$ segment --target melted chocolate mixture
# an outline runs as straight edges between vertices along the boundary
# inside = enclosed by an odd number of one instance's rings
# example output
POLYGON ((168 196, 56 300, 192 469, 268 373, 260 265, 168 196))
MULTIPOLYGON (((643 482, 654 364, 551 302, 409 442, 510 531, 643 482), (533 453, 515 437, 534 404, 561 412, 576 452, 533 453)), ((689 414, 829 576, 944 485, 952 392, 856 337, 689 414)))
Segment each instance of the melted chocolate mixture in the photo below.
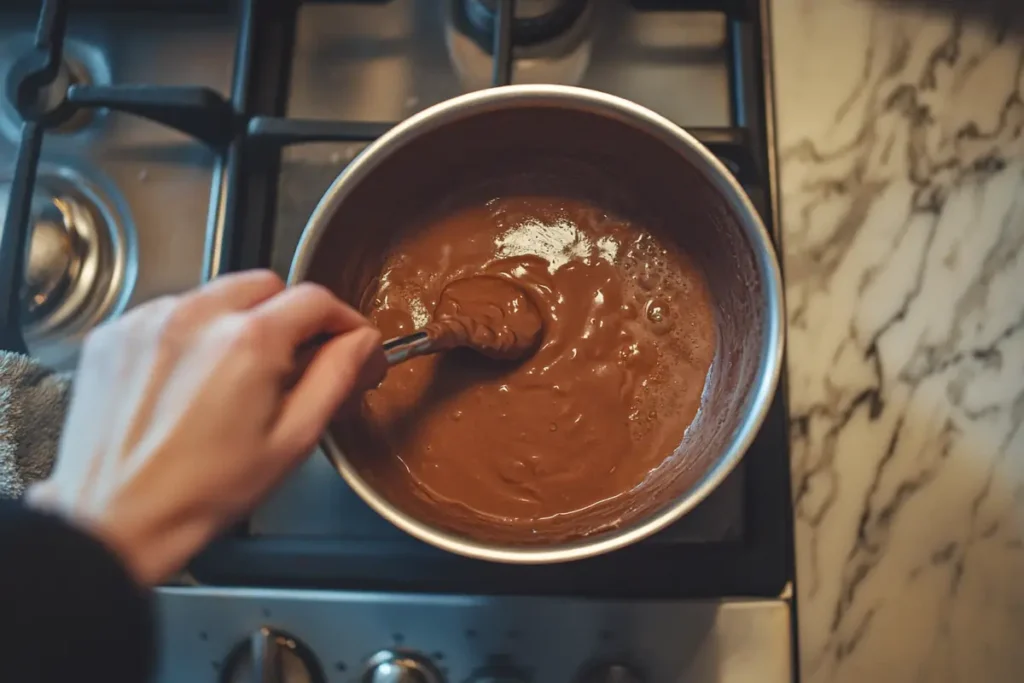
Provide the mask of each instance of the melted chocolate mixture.
POLYGON ((543 331, 535 352, 518 362, 487 359, 465 348, 414 359, 391 369, 380 387, 365 396, 360 418, 335 424, 335 434, 364 477, 400 508, 443 527, 481 539, 512 543, 543 543, 590 534, 629 521, 638 496, 657 495, 656 487, 644 485, 650 474, 685 449, 684 433, 696 416, 715 351, 716 332, 711 297, 700 273, 687 257, 646 230, 579 200, 516 196, 458 210, 403 236, 391 249, 375 287, 365 295, 363 309, 387 337, 408 333, 440 317, 475 320, 462 334, 502 336, 516 344, 509 311, 531 310, 513 296, 527 297, 543 320, 543 331), (441 295, 450 282, 482 274, 484 286, 471 292, 473 278, 441 295), (519 286, 489 292, 485 283, 505 280, 519 286))

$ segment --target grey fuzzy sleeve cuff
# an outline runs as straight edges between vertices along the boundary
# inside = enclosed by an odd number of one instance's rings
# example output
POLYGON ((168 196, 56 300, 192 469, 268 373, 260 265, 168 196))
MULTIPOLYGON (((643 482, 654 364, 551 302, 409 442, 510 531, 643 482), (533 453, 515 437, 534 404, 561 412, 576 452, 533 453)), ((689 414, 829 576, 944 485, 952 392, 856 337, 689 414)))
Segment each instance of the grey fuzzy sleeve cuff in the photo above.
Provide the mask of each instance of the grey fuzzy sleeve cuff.
POLYGON ((49 475, 56 457, 61 432, 70 392, 70 375, 54 373, 26 356, 0 351, 0 498, 13 498, 21 496, 28 485, 49 475))

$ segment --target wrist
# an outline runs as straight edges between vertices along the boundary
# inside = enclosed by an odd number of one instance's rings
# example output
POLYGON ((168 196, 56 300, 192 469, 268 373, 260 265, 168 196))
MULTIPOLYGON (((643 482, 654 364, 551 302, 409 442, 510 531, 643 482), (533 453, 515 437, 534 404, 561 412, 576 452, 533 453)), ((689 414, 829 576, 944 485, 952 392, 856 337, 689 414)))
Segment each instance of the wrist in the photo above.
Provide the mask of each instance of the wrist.
POLYGON ((96 520, 94 527, 98 536, 122 558, 133 577, 143 586, 151 587, 163 582, 183 568, 202 541, 198 540, 206 536, 204 525, 194 520, 183 519, 180 515, 153 515, 153 505, 138 505, 122 502, 107 507, 103 516, 96 520))
POLYGON ((98 519, 84 522, 92 533, 121 559, 130 574, 139 585, 150 587, 157 584, 161 579, 161 566, 163 562, 158 553, 159 545, 150 543, 154 535, 145 523, 140 520, 110 518, 105 516, 98 519))
POLYGON ((161 525, 146 515, 146 507, 137 512, 130 507, 109 505, 100 516, 91 515, 62 499, 56 487, 48 481, 33 485, 24 496, 25 505, 40 512, 61 517, 70 525, 89 535, 117 557, 131 578, 140 586, 149 587, 157 584, 175 571, 173 559, 166 554, 167 544, 161 543, 161 525))

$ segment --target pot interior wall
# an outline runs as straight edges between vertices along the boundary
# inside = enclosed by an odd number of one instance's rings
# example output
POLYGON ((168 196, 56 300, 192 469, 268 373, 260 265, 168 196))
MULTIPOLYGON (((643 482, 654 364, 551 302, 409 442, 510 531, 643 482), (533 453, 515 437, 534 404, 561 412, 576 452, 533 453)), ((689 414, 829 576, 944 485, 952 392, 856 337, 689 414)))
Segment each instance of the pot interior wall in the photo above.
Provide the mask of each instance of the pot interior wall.
POLYGON ((718 350, 705 391, 703 407, 679 451, 649 479, 630 516, 634 523, 645 520, 685 494, 718 460, 750 406, 754 382, 766 342, 766 297, 754 250, 732 210, 698 169, 663 141, 623 120, 565 107, 526 102, 519 106, 476 113, 425 132, 383 158, 375 169, 351 189, 326 226, 312 256, 306 278, 323 284, 357 307, 380 270, 388 245, 405 230, 415 230, 426 218, 460 204, 523 192, 582 197, 649 227, 688 252, 703 269, 717 308, 718 350))

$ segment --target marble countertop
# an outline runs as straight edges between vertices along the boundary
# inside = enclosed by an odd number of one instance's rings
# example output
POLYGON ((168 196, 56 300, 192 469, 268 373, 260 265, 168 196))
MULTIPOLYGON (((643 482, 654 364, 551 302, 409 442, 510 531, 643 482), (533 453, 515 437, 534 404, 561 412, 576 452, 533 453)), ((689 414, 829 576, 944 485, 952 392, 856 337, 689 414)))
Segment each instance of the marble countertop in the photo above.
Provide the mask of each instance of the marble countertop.
POLYGON ((867 0, 774 0, 773 13, 785 263, 789 313, 789 364, 801 667, 805 683, 1021 681, 1024 663, 1024 212, 1024 39, 978 18, 958 19, 948 11, 867 0))

